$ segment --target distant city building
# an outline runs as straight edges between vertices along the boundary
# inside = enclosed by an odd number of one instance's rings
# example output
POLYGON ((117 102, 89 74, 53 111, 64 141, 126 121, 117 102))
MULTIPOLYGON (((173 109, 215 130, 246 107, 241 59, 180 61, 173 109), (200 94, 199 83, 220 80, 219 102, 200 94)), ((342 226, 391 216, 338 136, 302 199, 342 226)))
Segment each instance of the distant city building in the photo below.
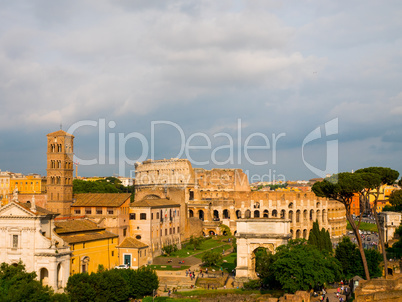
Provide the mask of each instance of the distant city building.
POLYGON ((10 189, 10 172, 6 171, 1 171, 0 169, 0 205, 4 205, 8 203, 9 199, 10 189))
POLYGON ((132 187, 134 183, 134 182, 133 178, 125 177, 118 177, 118 178, 121 182, 123 186, 130 187, 132 187))

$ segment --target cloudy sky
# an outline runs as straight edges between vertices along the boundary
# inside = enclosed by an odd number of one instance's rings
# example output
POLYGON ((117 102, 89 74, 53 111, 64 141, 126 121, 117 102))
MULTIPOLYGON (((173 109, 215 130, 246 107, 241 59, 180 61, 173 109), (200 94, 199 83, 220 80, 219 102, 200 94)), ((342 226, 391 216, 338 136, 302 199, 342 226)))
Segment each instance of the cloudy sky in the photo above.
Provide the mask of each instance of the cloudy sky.
POLYGON ((242 1, 163 1, 149 0, 127 1, 4 1, 0 2, 0 169, 16 172, 46 174, 46 134, 60 129, 60 124, 75 135, 75 154, 80 163, 79 174, 83 176, 120 174, 128 176, 134 170, 132 163, 152 156, 156 159, 176 157, 190 158, 196 167, 239 167, 258 178, 308 179, 327 172, 348 171, 370 166, 386 166, 402 171, 402 1, 270 1, 264 0, 242 1))

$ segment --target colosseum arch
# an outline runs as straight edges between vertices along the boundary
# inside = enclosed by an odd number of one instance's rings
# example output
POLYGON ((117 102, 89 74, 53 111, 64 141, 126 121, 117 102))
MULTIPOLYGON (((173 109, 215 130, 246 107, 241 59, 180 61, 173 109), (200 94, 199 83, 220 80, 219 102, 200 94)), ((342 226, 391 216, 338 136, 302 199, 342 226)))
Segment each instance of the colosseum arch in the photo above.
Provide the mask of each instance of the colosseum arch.
POLYGON ((237 219, 237 231, 236 235, 237 241, 237 256, 236 279, 237 282, 244 282, 248 280, 257 278, 255 271, 255 250, 261 247, 266 249, 272 253, 274 253, 276 248, 281 245, 286 244, 290 236, 290 220, 277 218, 264 218, 260 219, 237 219))
POLYGON ((204 216, 204 211, 203 210, 199 210, 198 213, 198 218, 203 221, 204 221, 205 215, 204 216))
POLYGON ((268 210, 264 210, 263 212, 263 216, 264 218, 268 218, 269 216, 269 211, 268 210))
POLYGON ((245 218, 251 218, 251 212, 249 209, 245 211, 245 218))

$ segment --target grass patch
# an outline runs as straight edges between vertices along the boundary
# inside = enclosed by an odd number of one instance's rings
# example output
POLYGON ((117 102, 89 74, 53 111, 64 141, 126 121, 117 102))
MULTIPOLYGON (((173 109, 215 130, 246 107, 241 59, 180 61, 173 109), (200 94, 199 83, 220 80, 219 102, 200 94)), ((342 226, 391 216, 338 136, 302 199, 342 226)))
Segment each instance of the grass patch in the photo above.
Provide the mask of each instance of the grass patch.
POLYGON ((171 265, 149 265, 149 267, 155 270, 161 270, 174 271, 185 270, 189 268, 191 267, 189 266, 181 266, 180 268, 176 267, 174 267, 171 265))
MULTIPOLYGON (((361 222, 360 226, 360 230, 363 231, 378 232, 377 226, 374 222, 374 224, 371 223, 361 222)), ((349 222, 347 222, 347 230, 352 230, 352 228, 349 222)), ((357 222, 356 223, 357 225, 357 222)))
MULTIPOLYGON (((193 246, 188 243, 183 243, 182 245, 182 249, 175 252, 166 257, 167 256, 159 256, 164 258, 171 257, 184 258, 200 253, 204 251, 209 250, 212 248, 216 248, 217 246, 224 245, 226 241, 227 243, 228 238, 229 237, 219 236, 217 237, 209 238, 205 240, 197 250, 194 250, 193 246)), ((225 250, 230 247, 229 245, 225 250)), ((202 258, 202 255, 201 257, 198 258, 202 258)))
MULTIPOLYGON (((231 245, 226 244, 226 245, 221 246, 213 248, 210 249, 211 250, 215 252, 222 253, 224 248, 225 252, 226 251, 231 248, 231 245)), ((198 254, 193 257, 195 257, 201 259, 202 259, 204 253, 200 253, 202 254, 198 254)), ((205 250, 203 251, 205 252, 209 249, 207 249, 205 250)), ((221 243, 222 245, 222 242, 221 243)))
POLYGON ((261 290, 263 291, 255 290, 232 289, 225 289, 227 290, 222 289, 214 290, 200 289, 196 289, 198 290, 188 291, 179 291, 175 293, 176 295, 184 297, 194 296, 197 297, 206 297, 223 296, 228 294, 249 295, 253 294, 256 295, 269 294, 273 296, 274 297, 281 297, 284 293, 283 291, 277 290, 261 290))
POLYGON ((235 270, 236 266, 235 262, 237 258, 237 253, 233 253, 223 258, 223 260, 225 260, 228 262, 223 262, 221 267, 229 273, 231 273, 234 268, 235 270))

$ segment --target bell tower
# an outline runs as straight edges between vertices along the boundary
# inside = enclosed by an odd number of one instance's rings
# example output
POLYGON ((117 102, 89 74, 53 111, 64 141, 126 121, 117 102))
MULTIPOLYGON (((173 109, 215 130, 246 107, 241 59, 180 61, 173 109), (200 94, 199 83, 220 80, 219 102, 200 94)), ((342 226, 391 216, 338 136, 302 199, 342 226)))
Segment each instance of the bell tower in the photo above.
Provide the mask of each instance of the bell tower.
POLYGON ((47 209, 53 212, 57 212, 64 216, 66 215, 70 215, 70 211, 73 195, 73 144, 74 136, 62 130, 60 130, 55 132, 47 134, 47 209))

